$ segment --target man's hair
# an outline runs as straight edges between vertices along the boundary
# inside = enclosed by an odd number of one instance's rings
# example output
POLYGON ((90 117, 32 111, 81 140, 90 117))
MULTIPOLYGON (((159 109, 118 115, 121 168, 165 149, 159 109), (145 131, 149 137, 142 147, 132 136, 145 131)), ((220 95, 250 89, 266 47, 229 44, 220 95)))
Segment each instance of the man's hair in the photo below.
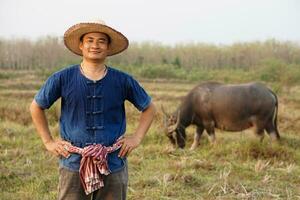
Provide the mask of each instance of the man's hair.
MULTIPOLYGON (((104 33, 101 32, 101 33, 106 35, 108 39, 108 44, 112 43, 111 42, 111 39, 108 34, 104 33)), ((80 38, 80 42, 83 42, 83 37, 87 34, 89 34, 87 33, 85 34, 83 34, 80 38)))

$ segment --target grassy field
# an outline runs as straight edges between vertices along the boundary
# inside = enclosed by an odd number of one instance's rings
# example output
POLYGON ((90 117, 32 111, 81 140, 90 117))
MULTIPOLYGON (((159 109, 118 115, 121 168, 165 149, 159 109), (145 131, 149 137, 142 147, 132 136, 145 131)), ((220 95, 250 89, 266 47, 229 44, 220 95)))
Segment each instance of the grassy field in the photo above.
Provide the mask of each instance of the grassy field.
MULTIPOLYGON (((282 87, 278 95, 279 101, 279 109, 278 124, 282 139, 279 144, 270 143, 270 138, 266 135, 262 144, 249 130, 235 133, 216 131, 217 145, 210 145, 205 133, 202 138, 200 147, 193 151, 187 150, 192 142, 194 127, 188 128, 188 147, 183 150, 170 150, 171 145, 164 133, 162 123, 163 115, 160 109, 162 103, 170 113, 176 108, 182 98, 196 83, 142 80, 141 83, 151 95, 158 108, 154 123, 142 145, 129 156, 129 179, 128 200, 138 200, 142 199, 153 200, 159 199, 163 200, 218 199, 300 199, 300 86, 282 87)), ((46 78, 35 72, 23 71, 0 71, 0 196, 0 200, 23 199, 36 199, 40 200, 55 199, 57 194, 58 170, 57 158, 47 153, 36 133, 31 121, 29 110, 29 105, 34 95, 46 78)), ((130 104, 126 104, 128 120, 128 134, 132 133, 137 125, 139 114, 130 104)), ((55 104, 48 112, 52 133, 58 138, 57 109, 55 104)))

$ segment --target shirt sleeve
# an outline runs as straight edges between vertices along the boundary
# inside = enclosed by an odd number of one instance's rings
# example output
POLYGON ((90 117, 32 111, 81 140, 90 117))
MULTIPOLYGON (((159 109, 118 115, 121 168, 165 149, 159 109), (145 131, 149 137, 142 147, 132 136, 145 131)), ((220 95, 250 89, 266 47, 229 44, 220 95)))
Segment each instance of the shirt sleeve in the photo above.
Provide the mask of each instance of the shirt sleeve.
POLYGON ((126 99, 132 103, 139 111, 143 111, 148 107, 151 102, 151 98, 146 92, 135 79, 130 76, 127 79, 127 81, 126 86, 127 84, 126 91, 126 99))
POLYGON ((45 83, 35 96, 34 98, 37 103, 42 109, 46 109, 50 108, 53 104, 61 95, 61 84, 60 77, 58 73, 55 73, 49 77, 45 83))

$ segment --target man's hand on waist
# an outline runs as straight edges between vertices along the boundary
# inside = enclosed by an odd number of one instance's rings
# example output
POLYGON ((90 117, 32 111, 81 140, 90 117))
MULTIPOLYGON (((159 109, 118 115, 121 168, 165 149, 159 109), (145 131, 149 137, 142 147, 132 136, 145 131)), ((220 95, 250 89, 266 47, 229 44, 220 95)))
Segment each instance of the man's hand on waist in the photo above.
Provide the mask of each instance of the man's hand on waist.
POLYGON ((140 144, 142 140, 142 139, 135 135, 131 136, 125 136, 118 140, 122 145, 121 149, 118 156, 120 157, 124 157, 129 155, 133 149, 137 148, 140 144))
POLYGON ((51 140, 44 143, 45 146, 47 150, 57 156, 62 156, 66 158, 67 158, 71 155, 70 154, 65 147, 71 145, 69 142, 59 139, 55 140, 51 140))

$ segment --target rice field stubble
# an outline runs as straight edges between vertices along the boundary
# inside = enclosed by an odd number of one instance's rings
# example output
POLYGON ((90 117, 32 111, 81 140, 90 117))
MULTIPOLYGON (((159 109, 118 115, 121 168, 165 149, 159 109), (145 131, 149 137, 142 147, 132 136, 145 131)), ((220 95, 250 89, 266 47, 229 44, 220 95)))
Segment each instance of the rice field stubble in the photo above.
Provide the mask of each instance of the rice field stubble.
MULTIPOLYGON (((141 83, 153 98, 158 110, 153 125, 150 130, 142 145, 129 156, 129 176, 128 199, 132 200, 147 199, 180 199, 184 200, 195 199, 300 199, 300 137, 299 133, 300 127, 300 87, 289 88, 278 94, 279 100, 279 111, 278 122, 282 140, 279 144, 272 144, 267 134, 262 144, 249 130, 241 132, 223 132, 216 130, 217 145, 211 145, 205 133, 202 137, 200 146, 194 151, 187 150, 192 142, 194 127, 187 128, 187 147, 183 150, 178 149, 174 151, 170 150, 170 143, 163 133, 163 127, 162 123, 163 115, 160 109, 161 103, 170 112, 175 110, 183 97, 196 83, 181 83, 162 81, 141 81, 141 83)), ((46 151, 36 133, 31 121, 29 110, 29 105, 35 93, 43 81, 36 73, 21 72, 15 73, 10 71, 8 76, 3 76, 0 80, 0 163, 0 199, 56 199, 58 178, 58 169, 57 158, 46 151)), ((132 133, 137 125, 139 114, 132 105, 126 102, 127 112, 127 134, 132 133)), ((59 105, 55 104, 47 113, 52 133, 56 138, 59 134, 58 119, 57 115, 59 105)))

